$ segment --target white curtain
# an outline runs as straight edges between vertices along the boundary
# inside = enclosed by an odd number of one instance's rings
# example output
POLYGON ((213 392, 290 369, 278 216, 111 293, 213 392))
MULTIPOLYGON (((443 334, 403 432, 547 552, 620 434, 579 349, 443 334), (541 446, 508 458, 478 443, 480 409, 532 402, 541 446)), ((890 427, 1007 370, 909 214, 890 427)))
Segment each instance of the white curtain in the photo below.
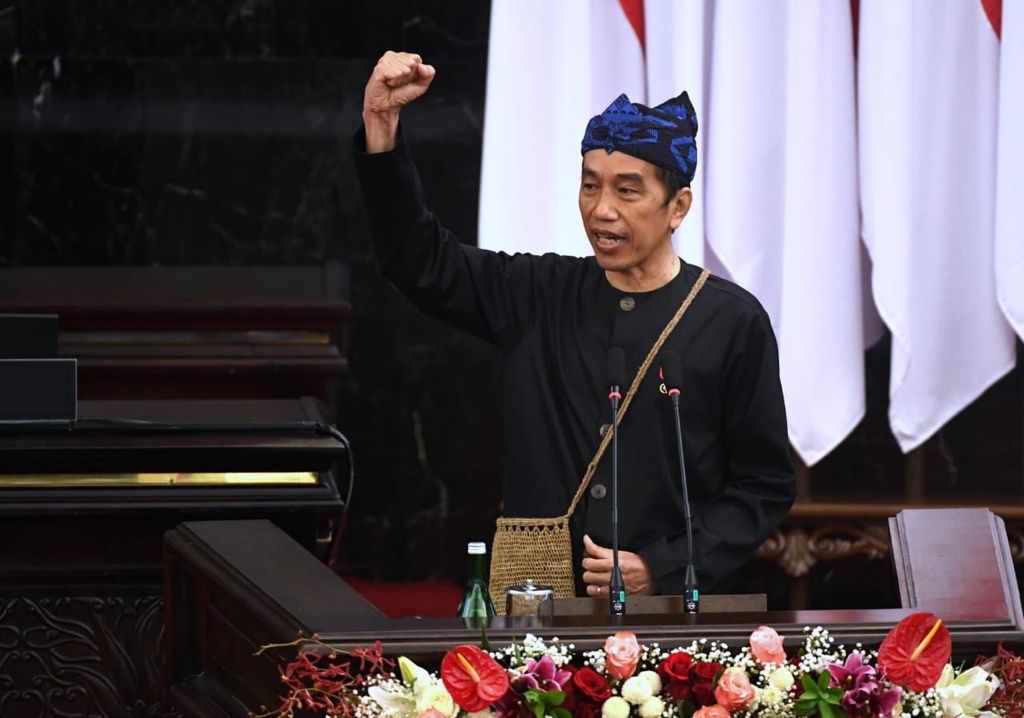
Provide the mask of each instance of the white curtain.
POLYGON ((879 313, 893 335, 890 423, 905 452, 919 445, 1014 365, 1013 327, 1024 337, 1024 203, 1017 198, 1024 183, 1024 135, 1017 128, 1024 107, 1024 3, 1004 3, 1002 43, 980 0, 860 0, 859 51, 853 49, 855 19, 847 0, 643 0, 645 32, 639 37, 618 1, 493 0, 480 214, 481 245, 499 250, 589 254, 577 209, 579 144, 586 122, 621 92, 653 106, 687 89, 700 121, 694 208, 674 237, 679 255, 739 282, 765 305, 779 340, 782 379, 792 445, 808 465, 816 463, 847 436, 864 414, 863 351, 881 332, 879 313))
POLYGON ((860 178, 864 241, 872 257, 874 300, 893 337, 889 417, 892 430, 903 451, 913 450, 1015 365, 1013 335, 997 303, 994 245, 997 114, 999 74, 999 40, 979 0, 862 0, 859 57, 860 178))

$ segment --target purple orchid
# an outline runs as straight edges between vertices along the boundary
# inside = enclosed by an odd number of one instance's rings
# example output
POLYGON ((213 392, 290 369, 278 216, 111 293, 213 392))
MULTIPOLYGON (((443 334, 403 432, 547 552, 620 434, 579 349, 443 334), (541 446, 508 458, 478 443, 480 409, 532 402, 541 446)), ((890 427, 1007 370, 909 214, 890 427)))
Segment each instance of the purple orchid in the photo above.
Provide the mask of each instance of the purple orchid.
POLYGON ((840 703, 850 716, 869 718, 891 718, 898 704, 902 694, 901 689, 897 687, 884 688, 881 682, 882 678, 873 667, 864 663, 862 654, 855 652, 849 655, 843 665, 834 663, 827 665, 831 677, 830 686, 842 688, 845 692, 840 703))
POLYGON ((559 670, 549 655, 543 655, 540 660, 527 659, 525 669, 519 677, 525 684, 527 689, 532 689, 544 691, 561 691, 572 676, 571 671, 559 670))
POLYGON ((519 715, 525 715, 526 702, 523 695, 529 690, 548 691, 561 691, 571 679, 572 675, 571 671, 559 670, 549 655, 544 655, 538 660, 528 658, 524 667, 509 671, 510 688, 502 698, 493 705, 501 718, 508 718, 519 715))

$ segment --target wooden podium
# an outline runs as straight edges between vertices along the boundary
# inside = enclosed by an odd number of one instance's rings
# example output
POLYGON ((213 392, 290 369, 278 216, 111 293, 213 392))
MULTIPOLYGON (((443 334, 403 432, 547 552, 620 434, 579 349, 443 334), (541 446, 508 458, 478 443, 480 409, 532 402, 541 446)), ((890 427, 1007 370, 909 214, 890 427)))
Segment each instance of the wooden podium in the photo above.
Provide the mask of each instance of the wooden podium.
MULTIPOLYGON (((329 643, 348 648, 382 641, 387 655, 405 655, 430 665, 456 644, 479 642, 479 630, 456 619, 389 619, 275 527, 263 521, 185 523, 165 535, 166 644, 171 703, 187 717, 241 716, 262 704, 275 705, 280 684, 274 657, 253 655, 260 645, 292 641, 299 633, 316 634, 329 643)), ((992 652, 999 641, 1020 642, 1024 637, 1024 622, 1002 521, 984 509, 902 511, 892 522, 893 549, 904 605, 892 609, 776 612, 764 611, 708 613, 688 617, 676 612, 631 613, 616 619, 583 611, 574 615, 556 614, 550 624, 529 626, 530 632, 573 642, 580 650, 600 647, 610 631, 622 628, 634 631, 640 639, 672 647, 703 637, 742 645, 756 625, 770 624, 792 645, 803 642, 803 626, 826 626, 839 642, 877 645, 896 621, 917 610, 933 610, 945 620, 951 632, 957 657, 973 659, 979 653, 992 652)), ((497 617, 488 624, 491 644, 501 645, 523 635, 523 625, 497 617)))
MULTIPOLYGON (((0 717, 17 718, 64 715, 135 715, 174 716, 161 710, 167 692, 162 658, 164 616, 162 599, 164 534, 185 521, 254 520, 285 539, 295 552, 312 563, 329 551, 344 508, 348 455, 343 441, 315 428, 327 420, 317 402, 299 399, 222 401, 82 401, 75 430, 0 433, 0 717)), ((333 575, 323 565, 308 575, 333 575)))

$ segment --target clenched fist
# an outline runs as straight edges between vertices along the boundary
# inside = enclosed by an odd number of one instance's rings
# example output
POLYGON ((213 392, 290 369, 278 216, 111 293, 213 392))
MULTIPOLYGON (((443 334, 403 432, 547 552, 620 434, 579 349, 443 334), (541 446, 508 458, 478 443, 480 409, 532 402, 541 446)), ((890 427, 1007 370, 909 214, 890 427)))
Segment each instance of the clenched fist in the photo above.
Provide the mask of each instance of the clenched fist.
POLYGON ((363 118, 366 129, 367 151, 371 153, 388 151, 394 148, 397 132, 398 120, 400 109, 424 94, 435 76, 435 71, 432 66, 424 64, 420 56, 413 53, 398 53, 389 50, 379 59, 367 84, 364 94, 363 118))

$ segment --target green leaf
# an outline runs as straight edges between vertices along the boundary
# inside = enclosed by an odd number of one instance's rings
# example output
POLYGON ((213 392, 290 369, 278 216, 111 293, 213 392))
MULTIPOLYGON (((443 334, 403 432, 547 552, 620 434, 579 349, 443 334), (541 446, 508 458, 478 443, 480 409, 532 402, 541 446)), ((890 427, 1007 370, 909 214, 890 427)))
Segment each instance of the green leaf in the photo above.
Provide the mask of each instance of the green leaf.
POLYGON ((536 718, 544 718, 545 714, 545 707, 543 702, 538 702, 533 705, 533 711, 536 718))
POLYGON ((834 705, 840 705, 843 693, 842 689, 828 689, 821 697, 828 703, 834 705))
POLYGON ((565 693, 562 691, 551 690, 544 693, 543 696, 544 701, 550 706, 559 706, 563 704, 565 699, 565 693))
POLYGON ((567 709, 559 707, 552 708, 552 715, 556 718, 572 718, 572 715, 567 709))
POLYGON ((819 705, 819 707, 821 718, 834 718, 833 710, 831 704, 824 702, 819 705))
POLYGON ((805 691, 805 695, 808 694, 816 698, 820 693, 818 686, 808 673, 801 676, 801 682, 805 691))
POLYGON ((805 702, 797 701, 794 707, 794 711, 797 716, 805 717, 813 715, 818 710, 818 706, 817 702, 805 702))
POLYGON ((818 676, 817 684, 819 691, 823 691, 828 688, 831 679, 831 675, 828 671, 824 671, 818 676))
POLYGON ((529 689, 523 694, 527 702, 531 704, 542 702, 542 696, 541 692, 535 689, 529 689))

